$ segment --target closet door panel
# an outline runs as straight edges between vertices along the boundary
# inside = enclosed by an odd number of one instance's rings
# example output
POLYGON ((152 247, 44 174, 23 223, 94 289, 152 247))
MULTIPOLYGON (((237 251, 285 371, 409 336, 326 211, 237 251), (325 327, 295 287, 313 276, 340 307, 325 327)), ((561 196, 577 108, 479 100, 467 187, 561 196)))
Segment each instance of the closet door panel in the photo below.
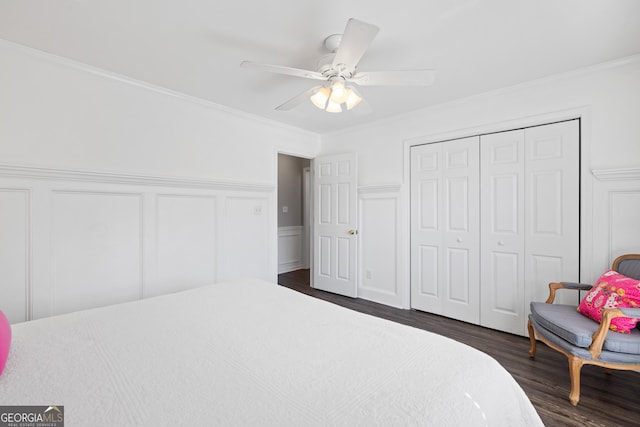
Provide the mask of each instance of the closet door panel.
MULTIPOLYGON (((494 281, 489 284, 492 288, 492 292, 494 299, 491 303, 492 310, 507 316, 507 319, 497 319, 502 320, 511 321, 510 317, 517 317, 519 311, 521 299, 517 287, 512 285, 518 282, 518 278, 520 270, 519 259, 520 257, 518 253, 511 253, 494 251, 492 254, 491 273, 494 281)), ((492 326, 497 328, 498 323, 492 326)))
MULTIPOLYGON (((579 208, 580 204, 579 169, 579 120, 568 121, 525 129, 526 165, 526 210, 525 214, 526 234, 525 272, 527 293, 525 311, 529 310, 529 301, 544 301, 548 295, 548 282, 553 281, 579 281, 579 208)), ((559 292, 556 300, 560 303, 575 304, 577 300, 577 293, 559 292)))
POLYGON ((449 304, 456 304, 469 305, 472 299, 472 290, 470 284, 471 278, 469 272, 471 267, 470 262, 469 250, 464 249, 450 248, 447 253, 447 280, 446 284, 447 294, 447 299, 449 304))
MULTIPOLYGON (((429 300, 436 301, 440 299, 439 282, 439 247, 437 246, 420 245, 418 249, 420 258, 420 267, 418 271, 417 283, 420 287, 416 291, 417 298, 423 298, 429 300)), ((436 305, 436 309, 441 309, 440 305, 436 305)))
POLYGON ((430 144, 411 148, 411 307, 417 309, 437 314, 443 314, 442 286, 440 278, 441 252, 442 248, 441 209, 442 178, 441 174, 442 164, 442 148, 440 144, 430 144))
POLYGON ((474 323, 479 323, 479 225, 478 214, 479 198, 478 176, 479 172, 478 149, 478 137, 412 147, 411 158, 411 307, 474 323))
MULTIPOLYGON (((557 282, 563 275, 569 267, 565 266, 568 253, 558 255, 534 253, 528 251, 526 265, 527 295, 528 299, 525 303, 525 309, 528 316, 529 310, 529 303, 532 301, 542 302, 546 300, 549 294, 548 284, 551 282, 557 282)), ((565 292, 559 291, 556 295, 555 303, 561 303, 578 305, 579 301, 579 293, 567 291, 565 292)), ((576 279, 566 281, 577 282, 580 280, 576 279)))
POLYGON ((471 137, 442 143, 445 163, 442 173, 445 186, 443 205, 444 205, 443 215, 445 221, 442 240, 444 259, 443 271, 444 291, 443 311, 447 316, 472 323, 479 323, 480 270, 479 265, 479 157, 479 137, 471 137))
POLYGON ((524 265, 524 134, 522 130, 483 135, 480 142, 481 171, 481 227, 482 231, 481 248, 482 282, 480 323, 484 326, 519 334, 523 334, 525 313, 522 303, 525 294, 524 265))

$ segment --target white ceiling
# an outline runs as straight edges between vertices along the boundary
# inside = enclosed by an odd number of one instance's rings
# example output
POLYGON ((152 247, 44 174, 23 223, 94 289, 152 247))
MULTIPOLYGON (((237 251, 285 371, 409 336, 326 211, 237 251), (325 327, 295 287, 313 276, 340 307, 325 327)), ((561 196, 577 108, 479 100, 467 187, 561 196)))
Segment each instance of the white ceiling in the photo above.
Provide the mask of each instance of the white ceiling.
POLYGON ((311 2, 298 0, 107 0, 0 0, 0 38, 252 114, 318 133, 326 133, 459 98, 607 61, 640 53, 640 0, 328 0, 311 2), (316 81, 239 68, 240 61, 246 60, 315 70, 316 59, 324 53, 323 40, 328 35, 342 32, 350 16, 374 24, 381 29, 357 68, 364 71, 434 68, 439 72, 432 87, 359 87, 369 105, 341 114, 326 113, 306 103, 289 112, 273 110, 278 105, 315 85, 316 81))

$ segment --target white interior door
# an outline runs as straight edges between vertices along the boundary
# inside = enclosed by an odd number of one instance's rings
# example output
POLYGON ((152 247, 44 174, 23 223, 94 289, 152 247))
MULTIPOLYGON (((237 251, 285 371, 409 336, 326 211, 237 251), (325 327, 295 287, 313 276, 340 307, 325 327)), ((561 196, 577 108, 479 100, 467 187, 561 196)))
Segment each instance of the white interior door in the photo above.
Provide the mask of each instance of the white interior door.
POLYGON ((355 152, 343 154, 319 157, 313 160, 313 191, 314 197, 313 214, 313 287, 351 297, 357 297, 357 168, 355 152))
POLYGON ((478 136, 457 140, 412 147, 411 152, 411 307, 418 309, 474 323, 479 323, 479 185, 478 136))

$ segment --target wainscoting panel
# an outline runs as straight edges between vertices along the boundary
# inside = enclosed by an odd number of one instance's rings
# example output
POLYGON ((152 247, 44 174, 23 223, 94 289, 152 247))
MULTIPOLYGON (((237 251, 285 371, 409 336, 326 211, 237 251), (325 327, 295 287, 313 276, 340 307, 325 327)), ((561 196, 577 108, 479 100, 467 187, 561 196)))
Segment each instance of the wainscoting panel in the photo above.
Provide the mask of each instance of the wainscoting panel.
POLYGON ((240 277, 256 277, 276 281, 276 221, 271 209, 276 206, 275 185, 203 180, 40 168, 0 164, 0 310, 6 313, 12 323, 153 296, 240 277))
POLYGON ((636 190, 622 191, 612 191, 609 193, 610 207, 610 246, 613 251, 611 255, 625 253, 640 253, 640 186, 636 190))
POLYGON ((142 285, 142 195, 104 192, 54 191, 52 195, 52 231, 51 246, 52 274, 51 278, 52 294, 52 314, 58 314, 139 299, 141 295, 142 285))
POLYGON ((145 287, 145 297, 179 291, 216 282, 216 196, 188 195, 173 195, 161 194, 156 197, 156 248, 157 274, 154 282, 145 287))
POLYGON ((304 268, 303 259, 303 226, 289 226, 287 227, 278 227, 278 274, 289 272, 304 268))
POLYGON ((611 263, 617 256, 628 253, 640 253, 640 169, 616 169, 614 170, 594 170, 593 174, 595 178, 594 183, 593 230, 593 261, 590 273, 590 281, 596 280, 605 269, 610 267, 611 263))
POLYGON ((403 289, 401 282, 400 225, 400 186, 385 186, 381 187, 360 187, 359 192, 359 210, 360 220, 359 237, 360 263, 358 297, 380 303, 398 307, 403 307, 403 289))
POLYGON ((28 298, 30 274, 29 251, 29 239, 30 217, 29 212, 30 192, 26 189, 0 188, 0 276, 1 280, 0 291, 0 307, 11 323, 25 321, 28 316, 28 298))
POLYGON ((227 280, 234 277, 258 277, 266 279, 272 279, 268 274, 276 261, 275 255, 269 251, 269 247, 272 219, 272 214, 269 209, 271 205, 266 197, 240 197, 230 196, 225 199, 225 222, 223 242, 225 247, 221 250, 219 258, 221 263, 220 280, 227 280))

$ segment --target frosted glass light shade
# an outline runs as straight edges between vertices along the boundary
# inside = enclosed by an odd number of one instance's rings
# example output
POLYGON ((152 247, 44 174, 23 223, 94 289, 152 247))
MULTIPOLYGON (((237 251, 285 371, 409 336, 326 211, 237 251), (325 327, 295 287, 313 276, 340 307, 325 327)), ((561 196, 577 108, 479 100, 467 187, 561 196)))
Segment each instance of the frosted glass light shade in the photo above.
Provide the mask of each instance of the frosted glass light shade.
POLYGON ((343 104, 346 100, 348 95, 347 88, 346 89, 343 80, 337 80, 332 84, 331 91, 330 99, 333 103, 338 104, 343 104))
POLYGON ((310 97, 311 102, 318 108, 324 110, 327 105, 328 100, 331 92, 328 87, 323 87, 318 90, 315 94, 310 97))
POLYGON ((344 81, 339 80, 331 83, 331 86, 324 86, 318 89, 310 98, 311 102, 318 108, 333 113, 344 112, 343 103, 347 110, 350 110, 358 105, 363 100, 353 88, 345 86, 344 81))
POLYGON ((355 91, 350 88, 346 88, 347 93, 347 97, 345 103, 348 111, 349 110, 350 110, 359 104, 362 100, 362 99, 355 91))
POLYGON ((328 112, 334 113, 338 113, 342 112, 342 110, 341 105, 330 100, 329 100, 327 104, 327 106, 325 110, 328 112))

